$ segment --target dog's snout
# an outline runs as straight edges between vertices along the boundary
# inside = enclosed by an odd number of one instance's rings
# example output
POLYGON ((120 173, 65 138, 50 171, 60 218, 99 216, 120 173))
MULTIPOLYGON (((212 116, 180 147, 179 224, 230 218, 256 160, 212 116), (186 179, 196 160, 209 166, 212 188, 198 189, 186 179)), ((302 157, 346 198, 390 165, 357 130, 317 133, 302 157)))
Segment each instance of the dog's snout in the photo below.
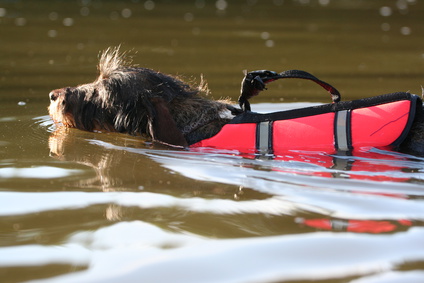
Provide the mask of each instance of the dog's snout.
POLYGON ((61 95, 61 91, 59 90, 54 90, 49 93, 49 97, 51 101, 56 101, 57 98, 61 95))

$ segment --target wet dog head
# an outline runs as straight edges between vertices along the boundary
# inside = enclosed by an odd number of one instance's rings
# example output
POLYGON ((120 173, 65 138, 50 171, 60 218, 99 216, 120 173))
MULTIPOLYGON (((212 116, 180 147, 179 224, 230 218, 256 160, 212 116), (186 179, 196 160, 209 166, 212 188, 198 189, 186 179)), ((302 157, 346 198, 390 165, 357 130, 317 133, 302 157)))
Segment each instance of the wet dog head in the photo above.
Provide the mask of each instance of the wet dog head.
POLYGON ((50 100, 49 113, 55 123, 88 131, 111 131, 122 132, 137 135, 145 135, 155 140, 174 145, 186 146, 187 143, 180 129, 178 129, 168 107, 170 102, 176 97, 194 97, 199 90, 192 88, 178 79, 149 69, 130 66, 124 55, 119 53, 119 48, 109 49, 102 53, 98 67, 100 76, 93 82, 75 87, 68 87, 54 90, 49 93, 50 100))
POLYGON ((49 113, 55 123, 63 125, 67 127, 77 128, 88 131, 101 130, 113 130, 112 121, 108 121, 104 115, 100 115, 102 109, 93 96, 98 96, 94 94, 97 91, 94 87, 91 91, 82 86, 77 87, 68 87, 51 91, 49 95, 50 101, 50 106, 48 107, 49 113), (90 91, 91 95, 87 93, 90 91))

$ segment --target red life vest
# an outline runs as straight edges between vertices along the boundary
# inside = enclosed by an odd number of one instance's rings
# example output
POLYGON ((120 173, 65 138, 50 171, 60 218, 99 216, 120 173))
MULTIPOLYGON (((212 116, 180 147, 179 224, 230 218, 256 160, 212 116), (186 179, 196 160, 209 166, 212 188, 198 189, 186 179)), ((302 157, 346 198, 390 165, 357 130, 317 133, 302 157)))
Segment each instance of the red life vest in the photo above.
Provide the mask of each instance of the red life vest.
POLYGON ((356 220, 334 219, 306 219, 298 217, 296 219, 296 223, 305 225, 310 227, 324 230, 345 231, 349 232, 366 233, 380 233, 389 232, 393 231, 397 229, 405 229, 412 226, 412 222, 408 220, 387 221, 377 220, 356 220))
POLYGON ((414 120, 416 110, 422 103, 419 97, 410 93, 400 92, 374 97, 350 101, 346 101, 292 110, 263 114, 248 112, 240 114, 223 127, 219 133, 212 137, 191 145, 192 148, 204 147, 218 149, 235 150, 245 153, 263 153, 278 154, 293 150, 316 150, 331 151, 338 150, 347 151, 354 148, 367 147, 399 146, 407 135, 414 120))

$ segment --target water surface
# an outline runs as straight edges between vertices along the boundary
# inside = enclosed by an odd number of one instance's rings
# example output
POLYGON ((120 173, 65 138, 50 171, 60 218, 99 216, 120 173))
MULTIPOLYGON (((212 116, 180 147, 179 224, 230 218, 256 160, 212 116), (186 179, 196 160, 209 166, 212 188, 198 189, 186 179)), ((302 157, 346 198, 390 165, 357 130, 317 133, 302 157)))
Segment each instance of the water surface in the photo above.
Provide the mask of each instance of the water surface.
MULTIPOLYGON (((47 115, 48 93, 55 88, 89 82, 95 79, 98 51, 121 44, 123 49, 133 49, 134 63, 199 82, 201 73, 208 80, 214 98, 237 98, 243 70, 268 69, 272 70, 303 69, 336 86, 346 100, 399 91, 421 92, 424 51, 421 44, 423 34, 422 15, 424 6, 417 1, 285 1, 42 1, 0 1, 0 267, 2 282, 40 281, 45 282, 307 282, 420 282, 424 280, 424 202, 424 158, 385 149, 365 148, 349 156, 323 152, 292 151, 280 156, 260 156, 221 151, 183 151, 164 148, 132 136, 108 133, 90 133, 77 130, 56 128, 47 115)), ((302 107, 329 102, 329 95, 309 81, 277 81, 254 100, 253 110, 263 112, 302 107)))

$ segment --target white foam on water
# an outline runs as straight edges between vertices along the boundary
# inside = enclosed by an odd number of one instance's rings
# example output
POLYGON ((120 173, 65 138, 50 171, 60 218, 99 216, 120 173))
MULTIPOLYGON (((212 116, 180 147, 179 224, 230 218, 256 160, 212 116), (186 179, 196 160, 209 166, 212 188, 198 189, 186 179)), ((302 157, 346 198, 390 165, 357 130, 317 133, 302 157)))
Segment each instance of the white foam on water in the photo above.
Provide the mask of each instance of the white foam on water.
POLYGON ((49 166, 33 166, 35 167, 23 168, 10 167, 4 168, 0 168, 0 178, 23 178, 40 179, 44 179, 61 178, 73 175, 82 173, 82 170, 71 169, 67 169, 49 166))
MULTIPOLYGON (((355 235, 348 233, 336 233, 326 232, 297 235, 220 240, 208 239, 189 234, 185 235, 169 232, 147 223, 139 221, 123 222, 92 232, 80 232, 69 238, 67 245, 80 246, 79 251, 86 257, 86 250, 90 250, 88 269, 83 271, 56 277, 41 282, 184 282, 265 282, 281 280, 312 280, 378 273, 382 274, 389 273, 394 266, 409 261, 424 260, 423 228, 415 228, 405 232, 392 235, 355 235)), ((49 256, 39 252, 39 256, 45 262, 49 256)), ((68 256, 64 253, 63 263, 68 256)), ((20 252, 25 252, 24 247, 20 252)))

